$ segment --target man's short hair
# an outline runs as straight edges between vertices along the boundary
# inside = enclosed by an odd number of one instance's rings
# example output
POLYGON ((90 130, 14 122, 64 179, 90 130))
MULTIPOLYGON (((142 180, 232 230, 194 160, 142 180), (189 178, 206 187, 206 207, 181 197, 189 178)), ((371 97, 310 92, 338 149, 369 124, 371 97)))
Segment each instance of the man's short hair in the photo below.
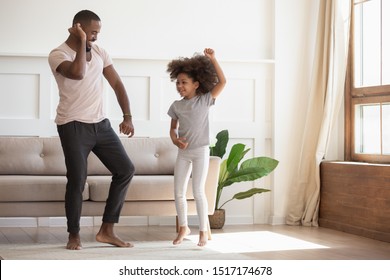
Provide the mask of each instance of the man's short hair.
POLYGON ((92 20, 99 21, 100 21, 100 19, 98 15, 93 12, 89 10, 83 10, 79 12, 74 16, 72 24, 73 25, 77 23, 82 23, 80 24, 88 25, 92 20))

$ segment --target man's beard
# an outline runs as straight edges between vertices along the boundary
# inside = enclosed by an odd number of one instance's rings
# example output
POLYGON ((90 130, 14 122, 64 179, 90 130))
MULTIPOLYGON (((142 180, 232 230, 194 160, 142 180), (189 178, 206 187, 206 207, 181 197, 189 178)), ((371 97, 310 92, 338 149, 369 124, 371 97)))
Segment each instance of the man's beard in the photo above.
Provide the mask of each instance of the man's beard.
POLYGON ((90 52, 92 48, 87 45, 86 46, 86 52, 90 52))

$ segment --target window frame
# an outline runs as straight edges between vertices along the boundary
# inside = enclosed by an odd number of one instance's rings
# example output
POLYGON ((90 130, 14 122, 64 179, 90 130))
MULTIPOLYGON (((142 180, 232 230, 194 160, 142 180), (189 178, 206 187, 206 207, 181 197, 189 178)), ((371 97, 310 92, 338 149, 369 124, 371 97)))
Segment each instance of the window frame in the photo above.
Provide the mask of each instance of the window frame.
POLYGON ((350 29, 350 34, 349 49, 348 62, 345 87, 345 130, 344 156, 346 161, 353 161, 375 163, 390 163, 390 155, 367 154, 355 153, 355 105, 360 104, 366 104, 383 102, 390 103, 390 85, 386 85, 362 87, 354 87, 354 8, 352 8, 352 13, 350 29))

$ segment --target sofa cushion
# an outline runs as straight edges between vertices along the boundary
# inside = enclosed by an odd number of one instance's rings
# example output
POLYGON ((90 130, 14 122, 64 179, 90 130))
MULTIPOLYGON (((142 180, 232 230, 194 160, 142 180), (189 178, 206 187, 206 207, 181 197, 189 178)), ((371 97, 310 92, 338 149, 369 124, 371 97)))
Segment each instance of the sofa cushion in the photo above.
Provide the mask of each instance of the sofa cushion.
POLYGON ((66 175, 65 161, 59 138, 57 137, 42 138, 38 137, 1 137, 0 154, 0 174, 11 175, 15 175, 19 174, 24 175, 66 175))
MULTIPOLYGON (((65 161, 59 137, 1 137, 0 154, 0 175, 66 175, 65 161)), ((134 165, 136 170, 136 175, 172 175, 177 153, 177 148, 172 144, 171 139, 167 137, 157 138, 134 138, 122 137, 121 141, 134 165)), ((111 175, 107 169, 92 152, 88 159, 88 175, 111 175)))
MULTIPOLYGON (((147 201, 170 200, 174 200, 174 192, 173 185, 174 175, 162 175, 146 176, 140 175, 138 176, 134 176, 128 190, 125 201, 147 201)), ((89 176, 87 180, 88 182, 90 193, 90 200, 95 201, 106 201, 108 194, 111 180, 111 176, 89 176)), ((191 183, 191 179, 187 192, 187 199, 193 199, 191 183)))
MULTIPOLYGON (((65 176, 28 176, 5 175, 0 177, 0 202, 23 202, 40 201, 44 202, 51 201, 64 201, 65 196, 66 184, 67 181, 65 176)), ((89 188, 87 183, 83 193, 83 199, 86 200, 89 198, 89 188)))
MULTIPOLYGON (((177 154, 177 147, 173 145, 171 139, 166 137, 164 138, 127 138, 121 138, 121 141, 128 155, 132 161, 135 167, 135 175, 172 175, 174 171, 174 167, 177 154)), ((106 168, 95 155, 91 153, 88 160, 88 175, 110 175, 109 171, 106 168)))

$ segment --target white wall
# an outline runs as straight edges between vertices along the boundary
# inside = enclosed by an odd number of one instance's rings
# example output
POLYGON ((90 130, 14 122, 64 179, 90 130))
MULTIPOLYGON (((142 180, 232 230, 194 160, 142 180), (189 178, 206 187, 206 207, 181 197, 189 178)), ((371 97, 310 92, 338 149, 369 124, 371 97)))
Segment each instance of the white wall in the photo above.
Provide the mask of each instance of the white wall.
POLYGON ((273 58, 273 1, 267 0, 199 0, 195 1, 187 0, 113 0, 109 3, 105 0, 62 1, 42 0, 27 1, 23 0, 0 0, 0 30, 1 38, 0 53, 35 54, 47 55, 49 51, 65 39, 75 13, 82 9, 89 9, 95 11, 100 17, 102 21, 102 27, 99 44, 103 46, 115 57, 148 58, 157 58, 170 59, 179 55, 188 56, 210 45, 217 50, 220 57, 226 60, 256 60, 273 58))
MULTIPOLYGON (((0 135, 56 135, 54 119, 58 96, 55 82, 47 64, 47 53, 65 40, 74 14, 81 9, 91 9, 101 17, 103 26, 97 43, 109 51, 128 91, 132 106, 137 137, 168 136, 169 121, 166 114, 169 104, 178 96, 164 69, 168 61, 179 56, 189 56, 208 47, 214 48, 227 76, 228 83, 211 114, 211 130, 214 135, 222 129, 229 129, 231 137, 230 146, 241 141, 253 150, 248 156, 273 156, 281 162, 273 175, 254 183, 240 183, 228 188, 223 197, 228 198, 240 189, 255 186, 271 188, 272 192, 243 201, 234 201, 226 205, 227 224, 254 223, 284 223, 288 188, 294 176, 297 156, 300 147, 308 88, 316 19, 316 1, 306 0, 201 0, 196 2, 187 0, 114 0, 109 3, 100 0, 68 1, 37 0, 33 1, 13 0, 0 0, 0 135)), ((107 86, 107 113, 115 128, 119 122, 121 114, 111 91, 107 86)))

